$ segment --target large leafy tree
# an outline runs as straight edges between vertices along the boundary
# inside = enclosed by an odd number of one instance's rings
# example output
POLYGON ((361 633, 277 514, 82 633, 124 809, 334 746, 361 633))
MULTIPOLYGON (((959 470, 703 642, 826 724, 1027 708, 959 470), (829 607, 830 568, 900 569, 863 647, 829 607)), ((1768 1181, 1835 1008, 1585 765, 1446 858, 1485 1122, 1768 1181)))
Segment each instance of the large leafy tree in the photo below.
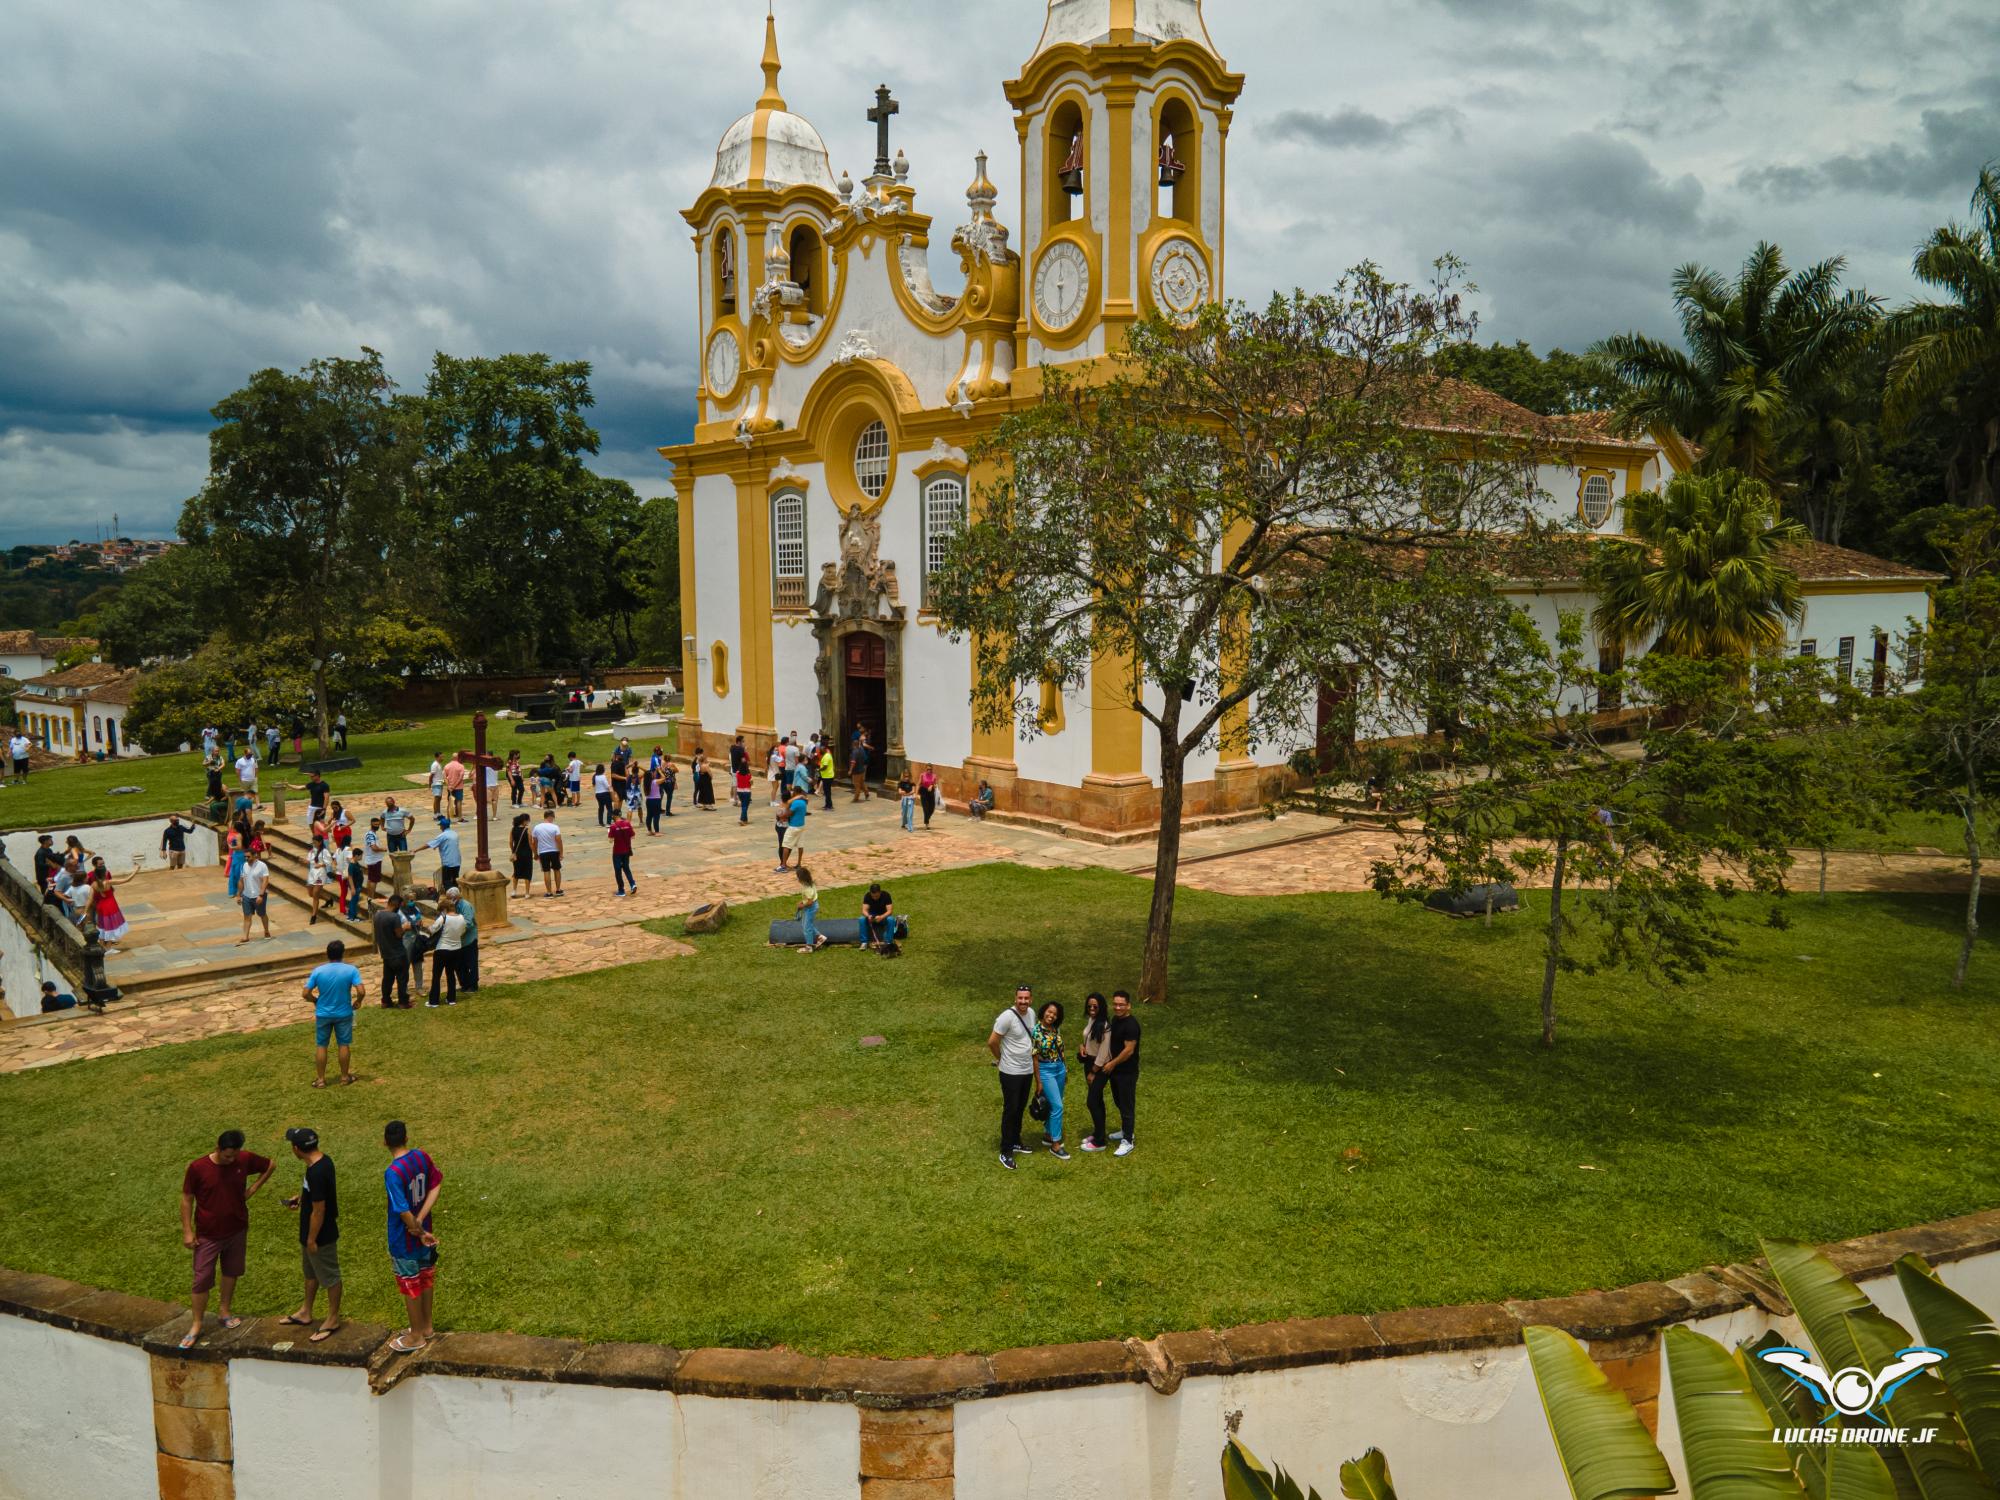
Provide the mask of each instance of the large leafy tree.
POLYGON ((1733 281, 1697 263, 1683 266, 1673 276, 1674 301, 1682 333, 1680 346, 1640 333, 1615 334, 1593 350, 1628 388, 1620 410, 1633 426, 1670 428, 1702 445, 1707 468, 1731 467, 1777 486, 1793 478, 1798 426, 1812 423, 1814 406, 1832 399, 1855 356, 1868 342, 1879 322, 1879 299, 1841 286, 1845 263, 1838 256, 1792 272, 1777 245, 1759 243, 1733 281))
POLYGON ((1484 387, 1532 411, 1548 416, 1612 410, 1616 406, 1622 390, 1601 361, 1555 348, 1540 356, 1524 340, 1508 345, 1496 341, 1485 346, 1467 342, 1441 350, 1438 361, 1440 372, 1484 387))
POLYGON ((1951 502, 1992 506, 2000 496, 2000 167, 1989 166, 1981 171, 1971 202, 1973 224, 1939 227, 1917 251, 1912 269, 1920 281, 1944 294, 1941 300, 1920 302, 1894 312, 1885 331, 1894 356, 1889 368, 1885 414, 1898 430, 1909 427, 1930 409, 1944 408, 1955 440, 1945 466, 1945 483, 1951 502))
POLYGON ((601 610, 620 516, 635 505, 630 487, 591 473, 582 460, 598 451, 599 437, 584 415, 593 404, 587 361, 555 361, 545 354, 513 354, 492 358, 461 358, 438 354, 423 399, 423 496, 428 544, 437 551, 435 607, 469 663, 510 668, 563 665, 587 648, 581 623, 601 610))
POLYGON ((188 546, 169 550, 129 575, 123 586, 78 622, 99 638, 102 655, 119 665, 131 667, 161 659, 177 659, 190 655, 204 643, 219 619, 216 570, 209 567, 204 553, 188 546))
POLYGON ((1673 476, 1663 492, 1641 492, 1626 503, 1626 539, 1605 541, 1594 552, 1585 573, 1599 596, 1591 620, 1600 638, 1617 647, 1647 646, 1686 657, 1746 659, 1756 652, 1783 646, 1789 622, 1802 618, 1804 605, 1798 578, 1782 557, 1782 548, 1805 538, 1798 522, 1778 517, 1774 494, 1759 480, 1731 471, 1711 475, 1685 474, 1673 476))
POLYGON ((337 653, 352 651, 364 612, 356 602, 379 587, 394 520, 408 503, 415 453, 411 415, 373 350, 364 349, 360 358, 317 359, 296 374, 266 368, 213 408, 209 480, 183 510, 179 531, 209 571, 221 600, 213 623, 241 637, 263 636, 280 624, 304 637, 317 737, 323 753, 330 725, 328 666, 337 653))
POLYGON ((1507 434, 1481 432, 1476 403, 1434 371, 1435 354, 1470 331, 1446 261, 1434 286, 1413 290, 1360 266, 1326 294, 1277 297, 1263 310, 1211 308, 1191 329, 1146 321, 1089 384, 1050 371, 1042 400, 1007 420, 985 451, 1000 473, 979 495, 979 512, 932 581, 931 598, 948 628, 978 640, 974 711, 983 724, 1015 721, 1024 738, 1042 733, 1045 683, 1132 706, 1156 743, 1161 824, 1140 992, 1149 1001, 1165 999, 1187 759, 1206 745, 1243 757, 1257 741, 1294 742, 1325 679, 1344 677, 1388 716, 1422 719, 1429 692, 1459 642, 1480 637, 1502 613, 1493 592, 1489 537, 1528 525, 1533 467, 1507 434))

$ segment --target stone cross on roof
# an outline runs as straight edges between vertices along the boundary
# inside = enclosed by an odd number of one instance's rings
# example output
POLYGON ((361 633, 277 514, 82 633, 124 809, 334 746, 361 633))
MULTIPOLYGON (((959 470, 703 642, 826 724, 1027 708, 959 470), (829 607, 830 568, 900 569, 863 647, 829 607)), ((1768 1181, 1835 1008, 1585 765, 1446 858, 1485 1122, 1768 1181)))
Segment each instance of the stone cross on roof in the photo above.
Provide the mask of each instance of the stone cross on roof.
POLYGON ((890 176, 892 169, 889 148, 889 124, 891 117, 900 112, 900 104, 894 100, 888 87, 885 83, 876 89, 876 106, 867 112, 866 118, 877 126, 877 154, 873 174, 880 177, 890 176))

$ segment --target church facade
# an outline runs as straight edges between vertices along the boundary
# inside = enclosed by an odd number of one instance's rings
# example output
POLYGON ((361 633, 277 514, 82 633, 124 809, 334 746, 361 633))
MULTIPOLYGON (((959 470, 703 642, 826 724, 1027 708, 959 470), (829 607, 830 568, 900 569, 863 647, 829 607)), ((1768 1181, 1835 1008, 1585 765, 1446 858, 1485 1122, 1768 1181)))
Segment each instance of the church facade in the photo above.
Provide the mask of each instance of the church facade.
MULTIPOLYGON (((887 87, 876 91, 876 159, 861 182, 834 168, 820 133, 785 106, 775 20, 767 20, 761 97, 720 139, 712 184, 686 212, 698 264, 702 380, 692 441, 659 451, 672 464, 679 505, 686 706, 680 744, 718 750, 740 733, 759 755, 781 734, 825 729, 844 747, 857 728, 869 733, 878 772, 932 766, 955 798, 991 782, 999 807, 1113 831, 1157 820, 1156 755, 1119 664, 1105 662, 1045 705, 1039 734, 977 725, 970 704, 977 644, 951 638, 927 606, 926 579, 942 547, 967 522, 985 479, 971 455, 1009 412, 1039 397, 1044 367, 1089 361, 1117 348, 1129 324, 1151 314, 1189 321, 1225 291, 1227 139, 1243 77, 1227 70, 1196 0, 1050 0, 1041 40, 1005 93, 1015 112, 1021 193, 1008 228, 982 152, 948 234, 919 209, 911 164, 889 146, 896 103, 887 87), (965 284, 949 295, 932 284, 932 253, 954 256, 965 284)), ((1662 485, 1689 457, 1675 437, 1623 439, 1591 419, 1551 423, 1490 396, 1549 445, 1540 476, 1544 504, 1585 532, 1617 533, 1625 495, 1662 485)), ((1810 607, 1799 641, 1865 671, 1879 638, 1925 612, 1926 575, 1823 547, 1800 568, 1810 607)), ((1294 753, 1319 740, 1324 724, 1302 723, 1295 742, 1218 748, 1187 766, 1189 815, 1250 809, 1287 778, 1294 753)), ((1522 583, 1529 612, 1552 631, 1557 609, 1588 603, 1576 588, 1522 583)))

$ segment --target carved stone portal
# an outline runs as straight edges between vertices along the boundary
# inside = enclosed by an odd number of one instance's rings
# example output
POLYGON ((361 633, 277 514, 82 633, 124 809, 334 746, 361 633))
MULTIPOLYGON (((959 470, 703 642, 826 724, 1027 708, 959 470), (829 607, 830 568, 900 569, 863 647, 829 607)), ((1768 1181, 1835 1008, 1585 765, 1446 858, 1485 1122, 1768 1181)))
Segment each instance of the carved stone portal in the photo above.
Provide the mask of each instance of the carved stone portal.
POLYGON ((879 559, 879 519, 862 515, 858 505, 851 507, 840 528, 840 562, 824 564, 809 616, 817 646, 815 669, 822 726, 837 737, 837 756, 844 757, 855 724, 871 724, 876 753, 871 771, 892 780, 905 769, 902 690, 903 643, 906 618, 893 563, 879 559))

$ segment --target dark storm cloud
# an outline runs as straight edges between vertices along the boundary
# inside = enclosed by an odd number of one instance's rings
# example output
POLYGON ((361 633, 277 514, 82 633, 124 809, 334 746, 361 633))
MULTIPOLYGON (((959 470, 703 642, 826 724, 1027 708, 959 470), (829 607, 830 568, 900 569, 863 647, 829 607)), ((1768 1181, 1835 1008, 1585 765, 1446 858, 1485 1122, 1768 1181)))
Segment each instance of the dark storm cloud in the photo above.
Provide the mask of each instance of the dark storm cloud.
POLYGON ((2000 157, 2000 106, 1978 106, 1958 110, 1927 109, 1921 113, 1919 135, 1912 141, 1891 143, 1860 152, 1839 154, 1816 166, 1783 165, 1747 169, 1738 180, 1746 190, 1794 200, 1826 192, 1929 199, 1970 183, 1981 166, 2000 157))
POLYGON ((1348 148, 1399 145, 1422 131, 1443 130, 1455 138, 1461 137, 1464 114, 1453 108, 1437 106, 1418 109, 1400 119, 1393 121, 1351 105, 1329 113, 1287 109, 1272 120, 1268 131, 1273 138, 1326 148, 1348 148))

